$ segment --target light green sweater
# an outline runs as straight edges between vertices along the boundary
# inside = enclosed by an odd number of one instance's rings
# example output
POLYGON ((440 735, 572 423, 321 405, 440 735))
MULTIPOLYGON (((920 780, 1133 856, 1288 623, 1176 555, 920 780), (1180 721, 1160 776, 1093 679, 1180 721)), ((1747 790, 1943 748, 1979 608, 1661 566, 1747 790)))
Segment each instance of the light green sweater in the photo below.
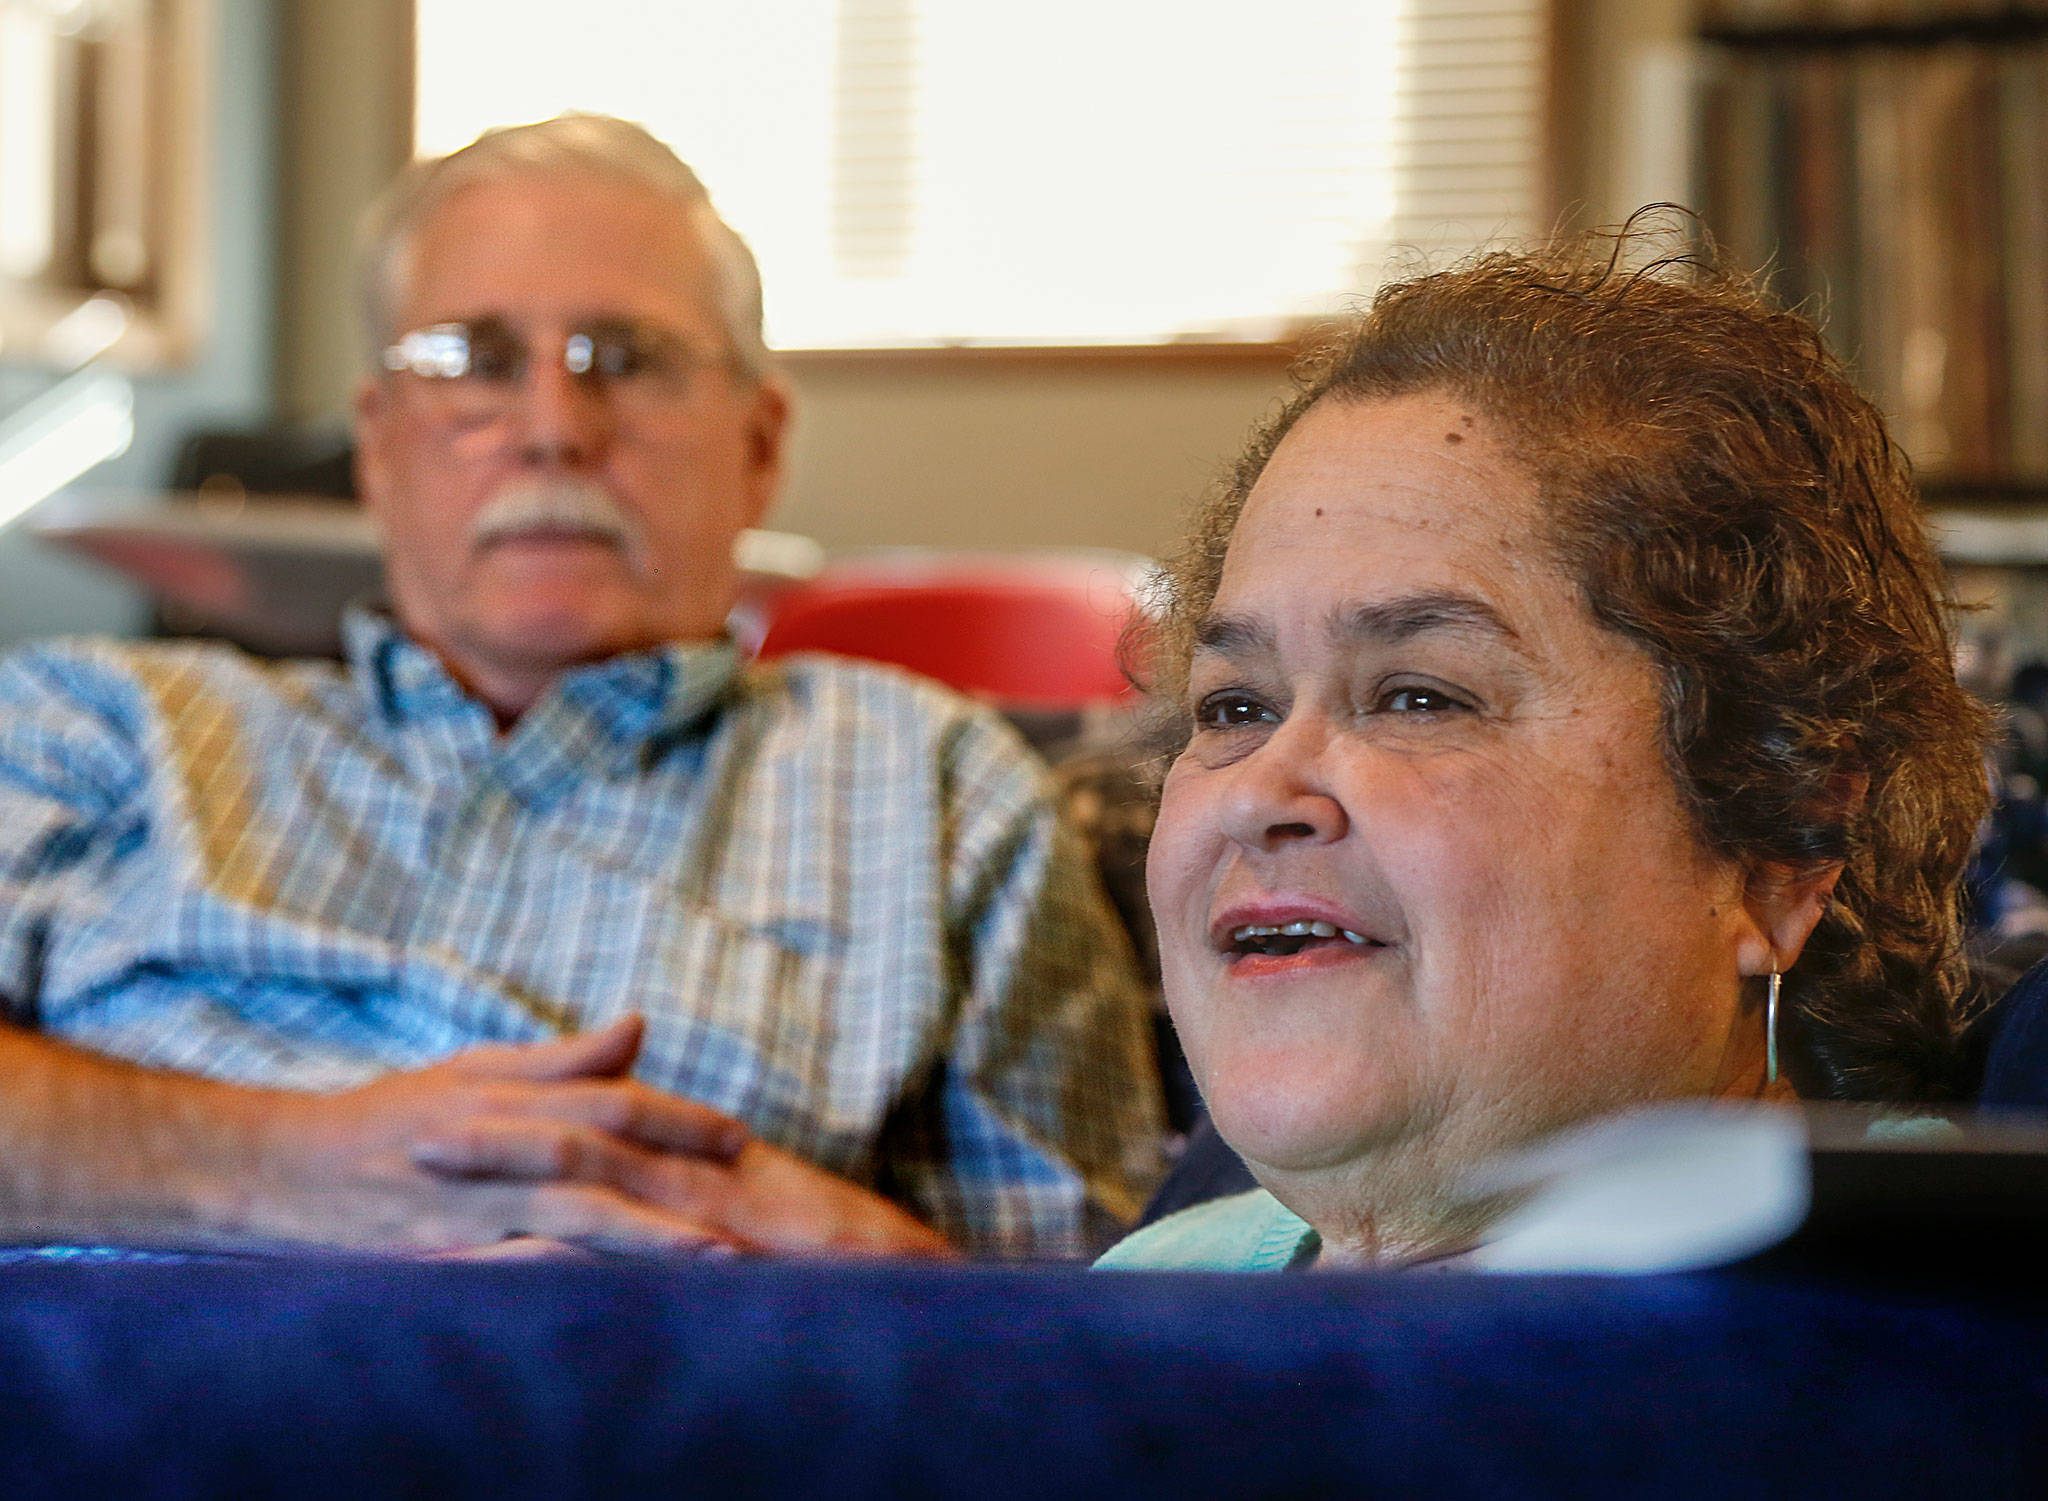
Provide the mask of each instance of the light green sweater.
POLYGON ((1191 1206, 1138 1230, 1113 1247, 1094 1263, 1098 1268, 1251 1271, 1283 1270, 1312 1261, 1320 1248, 1320 1238, 1310 1226, 1263 1189, 1191 1206))

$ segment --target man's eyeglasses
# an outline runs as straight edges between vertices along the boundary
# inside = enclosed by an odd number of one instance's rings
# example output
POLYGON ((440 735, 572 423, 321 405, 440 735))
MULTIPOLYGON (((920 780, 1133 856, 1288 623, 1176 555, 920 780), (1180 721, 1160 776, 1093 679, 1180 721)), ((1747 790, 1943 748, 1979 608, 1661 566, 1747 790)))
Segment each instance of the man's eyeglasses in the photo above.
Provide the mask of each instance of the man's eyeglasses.
MULTIPOLYGON (((410 373, 450 420, 465 425, 484 425, 504 418, 517 401, 535 353, 525 338, 500 319, 440 323, 408 332, 382 351, 382 365, 393 373, 410 373)), ((727 362, 723 354, 705 354, 661 327, 629 319, 599 319, 568 333, 556 353, 562 370, 608 398, 626 416, 657 416, 684 400, 697 371, 727 362)))

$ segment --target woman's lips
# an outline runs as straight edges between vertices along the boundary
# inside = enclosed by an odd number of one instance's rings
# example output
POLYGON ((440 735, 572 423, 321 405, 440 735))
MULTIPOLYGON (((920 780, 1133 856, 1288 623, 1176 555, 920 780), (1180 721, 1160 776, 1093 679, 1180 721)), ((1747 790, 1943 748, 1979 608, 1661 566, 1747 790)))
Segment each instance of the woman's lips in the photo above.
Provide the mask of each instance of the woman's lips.
POLYGON ((1248 977, 1297 973, 1370 960, 1388 947, 1363 920, 1319 901, 1288 901, 1234 904, 1212 927, 1211 937, 1231 974, 1248 977))
POLYGON ((1254 951, 1229 951, 1224 955, 1226 972, 1234 978, 1252 979, 1304 974, 1375 961, 1390 950, 1387 945, 1370 941, 1355 943, 1339 939, 1316 942, 1289 953, 1270 953, 1254 951))

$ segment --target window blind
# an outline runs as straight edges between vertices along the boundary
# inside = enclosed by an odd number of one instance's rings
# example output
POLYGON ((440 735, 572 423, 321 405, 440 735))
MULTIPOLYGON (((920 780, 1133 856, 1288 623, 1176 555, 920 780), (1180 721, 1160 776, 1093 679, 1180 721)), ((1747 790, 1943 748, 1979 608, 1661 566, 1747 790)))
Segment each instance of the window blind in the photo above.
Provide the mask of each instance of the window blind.
POLYGON ((650 0, 418 0, 417 145, 425 154, 454 149, 485 127, 587 108, 638 119, 692 163, 763 264, 772 343, 785 348, 952 344, 1107 344, 1274 338, 1371 290, 1400 246, 1446 255, 1496 235, 1523 236, 1538 228, 1548 26, 1544 0, 1043 0, 1024 8, 967 0, 756 0, 746 7, 650 0))

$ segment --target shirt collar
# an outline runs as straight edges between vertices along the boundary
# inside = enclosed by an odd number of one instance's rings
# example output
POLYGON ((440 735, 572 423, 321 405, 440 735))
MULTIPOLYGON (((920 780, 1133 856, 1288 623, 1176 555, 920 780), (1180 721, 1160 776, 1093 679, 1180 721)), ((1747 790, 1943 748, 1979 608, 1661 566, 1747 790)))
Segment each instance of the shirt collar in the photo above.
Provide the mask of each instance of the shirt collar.
MULTIPOLYGON (((704 718, 728 692, 740 670, 737 645, 727 637, 712 640, 674 643, 654 650, 624 654, 566 672, 520 722, 566 714, 580 720, 622 750, 636 753, 652 739, 684 733, 704 718)), ((348 609, 341 626, 345 654, 354 678, 382 720, 401 727, 429 720, 486 712, 451 676, 435 654, 405 634, 390 614, 359 606, 348 609)))

